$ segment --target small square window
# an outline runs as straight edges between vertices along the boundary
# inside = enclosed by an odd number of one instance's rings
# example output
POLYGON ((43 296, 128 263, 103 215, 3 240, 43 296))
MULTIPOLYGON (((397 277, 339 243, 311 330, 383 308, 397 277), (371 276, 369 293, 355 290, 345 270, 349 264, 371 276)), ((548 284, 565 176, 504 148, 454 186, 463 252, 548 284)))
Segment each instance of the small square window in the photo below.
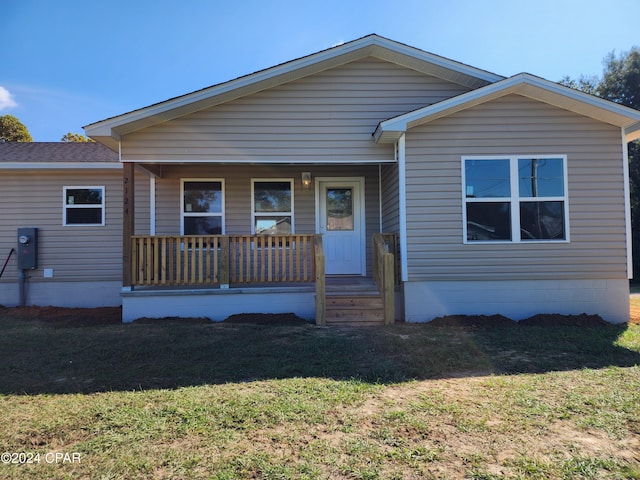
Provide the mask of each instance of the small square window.
POLYGON ((101 226, 105 225, 105 187, 102 186, 98 187, 63 187, 63 226, 101 226))

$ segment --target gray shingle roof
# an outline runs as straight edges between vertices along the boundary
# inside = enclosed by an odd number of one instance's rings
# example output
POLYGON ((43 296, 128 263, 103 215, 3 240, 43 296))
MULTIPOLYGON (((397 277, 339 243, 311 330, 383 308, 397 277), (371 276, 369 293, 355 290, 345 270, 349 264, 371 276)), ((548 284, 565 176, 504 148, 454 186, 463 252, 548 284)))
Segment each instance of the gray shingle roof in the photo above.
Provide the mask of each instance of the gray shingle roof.
POLYGON ((36 162, 43 163, 71 162, 90 163, 119 163, 118 154, 106 147, 98 143, 54 142, 0 142, 0 163, 36 162))

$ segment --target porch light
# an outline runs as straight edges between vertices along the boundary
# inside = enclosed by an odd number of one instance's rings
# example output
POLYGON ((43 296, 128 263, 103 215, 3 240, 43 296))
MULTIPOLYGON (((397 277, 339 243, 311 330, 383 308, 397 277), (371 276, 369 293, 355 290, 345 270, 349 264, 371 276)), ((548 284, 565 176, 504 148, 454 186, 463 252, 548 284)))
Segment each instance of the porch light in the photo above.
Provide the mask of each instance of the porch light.
POLYGON ((301 175, 303 189, 309 189, 311 186, 312 181, 311 176, 311 172, 302 172, 301 175))

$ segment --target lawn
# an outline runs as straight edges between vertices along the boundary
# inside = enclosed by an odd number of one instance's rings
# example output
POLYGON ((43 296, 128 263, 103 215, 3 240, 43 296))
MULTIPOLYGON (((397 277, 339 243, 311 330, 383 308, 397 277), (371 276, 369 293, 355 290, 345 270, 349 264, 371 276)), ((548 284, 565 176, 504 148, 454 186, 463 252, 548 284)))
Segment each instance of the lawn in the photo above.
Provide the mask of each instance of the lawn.
POLYGON ((0 316, 0 443, 3 451, 0 478, 66 479, 287 478, 408 479, 412 478, 527 479, 640 479, 640 325, 577 327, 496 326, 463 328, 410 325, 363 329, 334 329, 309 326, 155 323, 74 328, 12 316, 9 310, 0 316))

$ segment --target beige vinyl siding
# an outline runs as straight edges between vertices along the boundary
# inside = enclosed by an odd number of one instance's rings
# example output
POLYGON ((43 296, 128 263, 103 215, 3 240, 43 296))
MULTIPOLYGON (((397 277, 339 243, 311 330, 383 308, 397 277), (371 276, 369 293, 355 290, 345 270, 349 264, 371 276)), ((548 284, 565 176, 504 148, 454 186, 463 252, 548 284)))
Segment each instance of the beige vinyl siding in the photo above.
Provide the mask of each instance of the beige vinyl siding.
MULTIPOLYGON (((122 170, 89 171, 51 170, 4 171, 0 178, 0 237, 0 255, 3 265, 9 250, 17 246, 16 233, 18 227, 38 227, 38 269, 28 272, 29 282, 100 281, 117 281, 122 279, 122 170), (105 186, 105 226, 63 226, 63 186, 105 186), (45 268, 54 270, 54 278, 44 278, 43 272, 45 268)), ((136 214, 140 221, 139 227, 145 225, 148 232, 149 204, 148 177, 136 174, 136 214)), ((17 262, 14 254, 0 282, 5 283, 15 282, 17 277, 17 262)))
POLYGON ((409 280, 469 280, 626 278, 626 258, 623 160, 620 129, 585 117, 516 95, 511 95, 409 130, 407 137, 407 226, 409 280), (568 175, 569 243, 526 243, 483 245, 463 244, 461 167, 461 156, 485 155, 532 155, 537 154, 567 155, 568 175))
POLYGON ((180 231, 180 181, 184 178, 209 178, 224 179, 225 189, 225 234, 251 234, 251 179, 290 178, 294 180, 294 211, 295 233, 316 233, 316 218, 315 189, 317 177, 365 177, 365 208, 367 240, 367 268, 370 272, 370 240, 373 233, 378 232, 380 221, 379 212, 378 167, 374 165, 364 166, 289 166, 223 165, 179 166, 172 165, 163 167, 163 177, 156 180, 156 235, 178 235, 180 231), (308 190, 303 190, 301 182, 301 171, 311 171, 314 185, 308 190))
POLYGON ((382 210, 382 230, 386 233, 395 233, 399 232, 399 189, 398 166, 394 165, 384 165, 381 170, 382 210))
POLYGON ((226 161, 323 162, 380 162, 393 160, 393 146, 373 143, 371 135, 380 121, 466 92, 467 88, 373 58, 367 58, 230 102, 160 124, 125 136, 122 145, 123 158, 129 160, 171 161, 176 160, 226 161))

